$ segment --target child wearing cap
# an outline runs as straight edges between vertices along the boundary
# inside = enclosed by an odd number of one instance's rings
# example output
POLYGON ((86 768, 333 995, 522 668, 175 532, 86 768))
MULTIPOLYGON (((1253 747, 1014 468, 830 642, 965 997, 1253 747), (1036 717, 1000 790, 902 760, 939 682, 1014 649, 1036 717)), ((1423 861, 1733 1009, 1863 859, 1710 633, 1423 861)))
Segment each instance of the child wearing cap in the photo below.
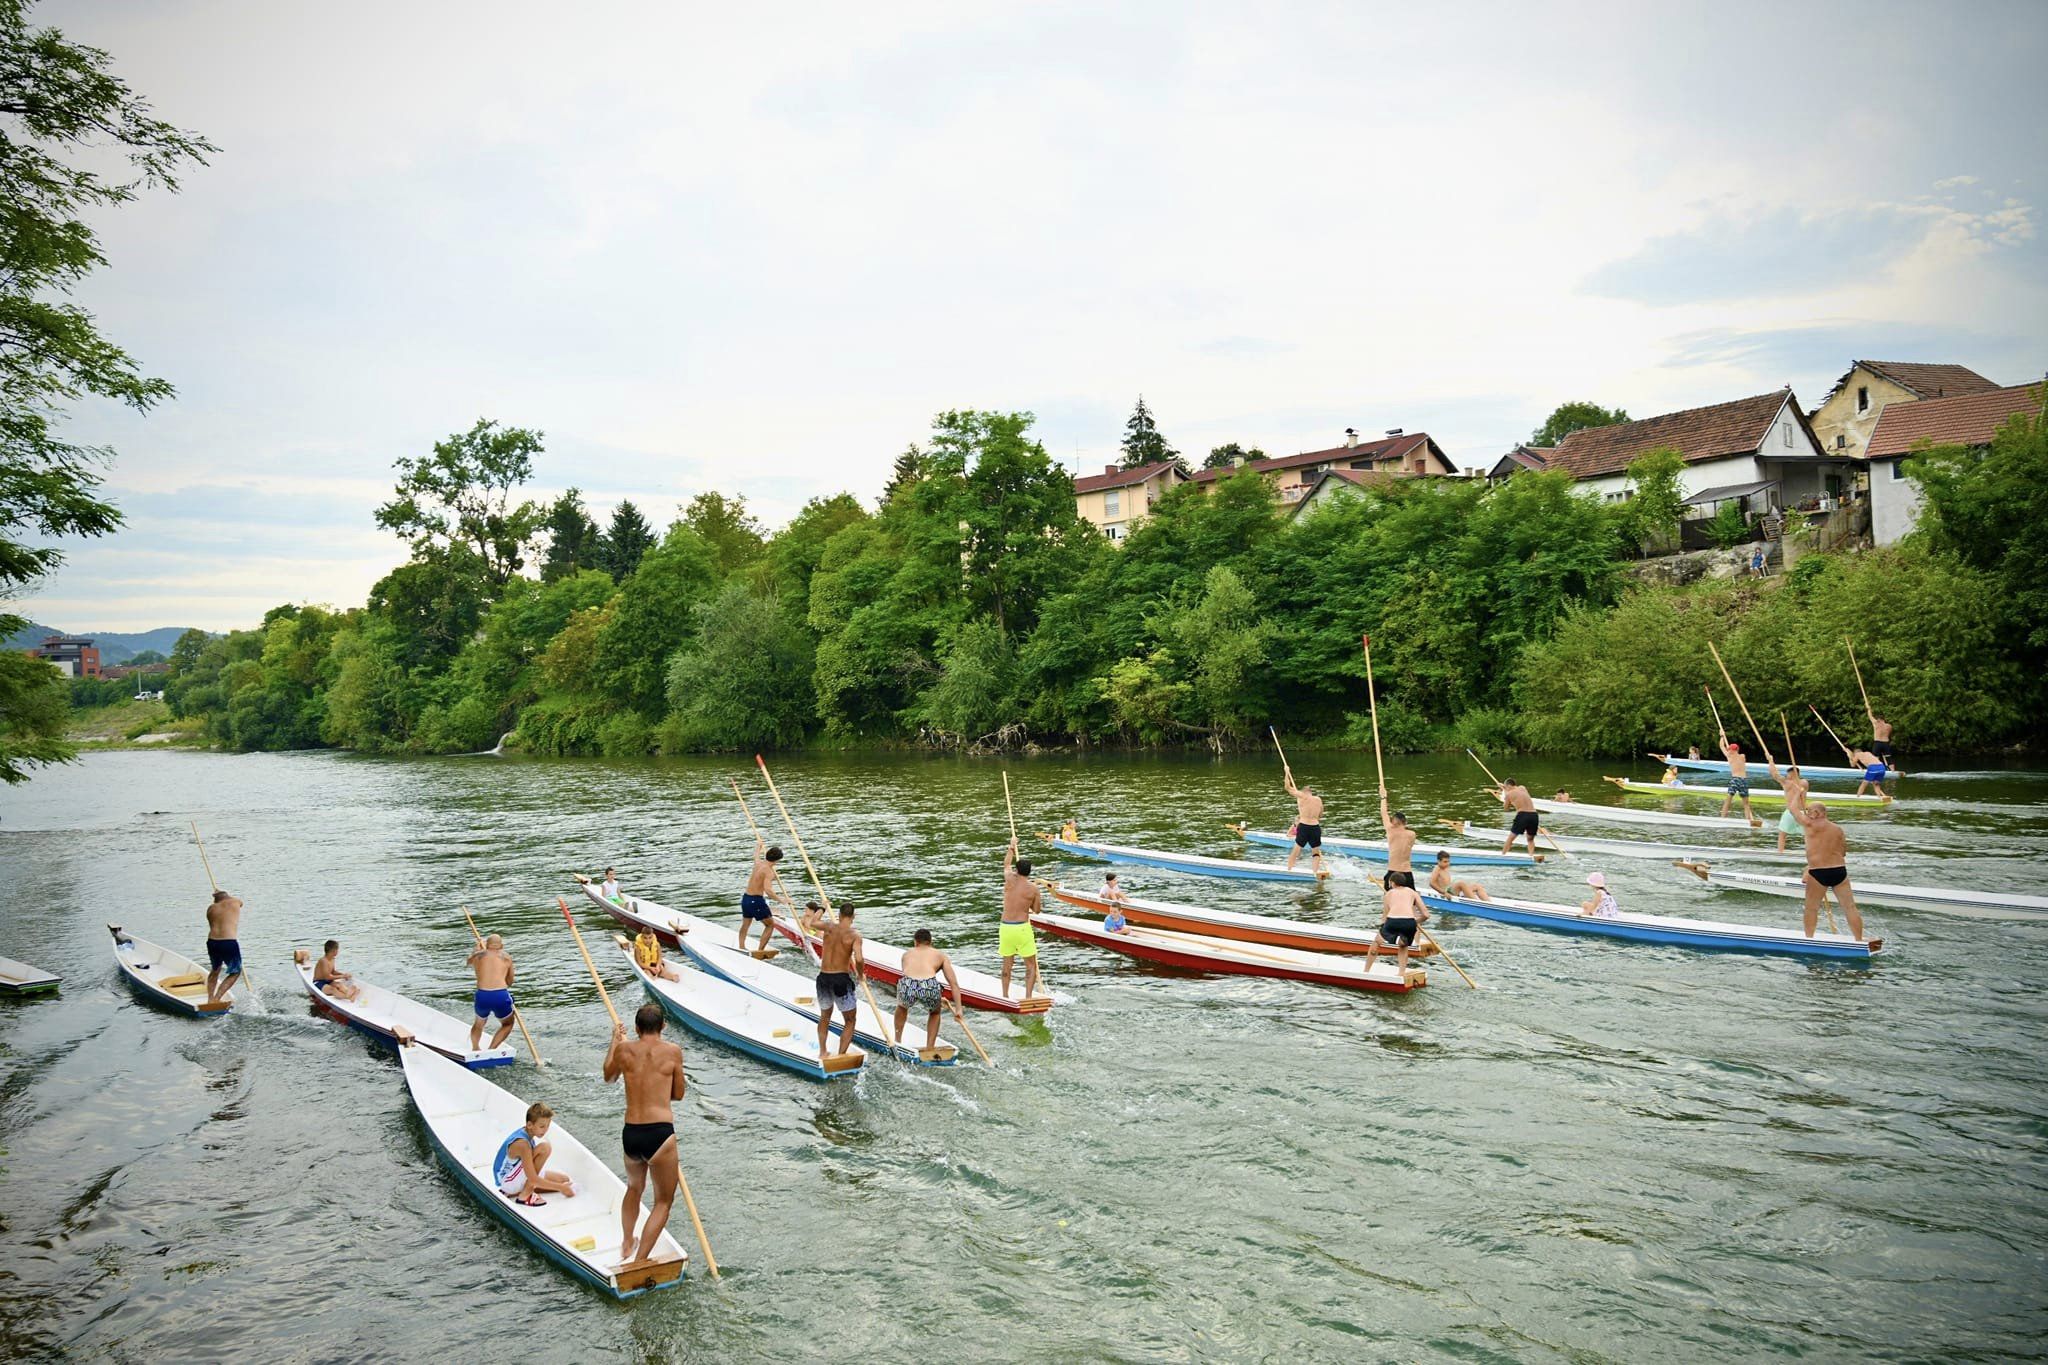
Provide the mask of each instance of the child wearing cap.
POLYGON ((1581 914, 1602 917, 1614 917, 1620 914, 1618 904, 1608 887, 1603 873, 1597 871, 1589 874, 1586 880, 1587 884, 1595 889, 1596 894, 1593 899, 1582 903, 1581 914))

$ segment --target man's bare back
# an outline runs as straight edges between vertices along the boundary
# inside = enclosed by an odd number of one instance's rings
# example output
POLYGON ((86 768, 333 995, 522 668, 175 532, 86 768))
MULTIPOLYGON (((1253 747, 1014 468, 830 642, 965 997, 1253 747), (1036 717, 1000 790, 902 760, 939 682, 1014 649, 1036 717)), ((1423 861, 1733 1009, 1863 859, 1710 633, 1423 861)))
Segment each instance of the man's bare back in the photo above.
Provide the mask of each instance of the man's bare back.
POLYGON ((514 973, 513 961, 501 949, 483 948, 471 954, 467 962, 475 972, 478 990, 485 991, 506 989, 512 984, 514 973))
POLYGON ((1313 791, 1302 789, 1295 793, 1297 804, 1297 817, 1300 824, 1320 825, 1325 807, 1324 799, 1313 791))
POLYGON ((232 895, 209 903, 206 912, 208 927, 208 938, 218 940, 233 940, 239 937, 239 921, 243 908, 243 903, 232 895))
POLYGON ((656 1034, 628 1037, 622 1024, 615 1031, 614 1059, 626 1088, 625 1123, 667 1123, 673 1121, 672 1103, 684 1098, 686 1087, 682 1047, 656 1034))
POLYGON ((1003 905, 1002 922, 1014 924, 1027 922, 1030 916, 1041 908, 1042 900, 1038 887, 1027 877, 1016 872, 1013 867, 1006 875, 1003 893, 1003 905))
POLYGON ((825 927, 820 948, 820 971, 828 973, 850 973, 860 939, 851 922, 835 921, 825 927))
POLYGON ((1802 807, 1801 820, 1805 827, 1804 843, 1807 867, 1827 869, 1845 866, 1846 854, 1846 833, 1842 827, 1823 815, 1805 815, 1810 808, 1802 807))
POLYGON ((902 959, 902 975, 907 978, 920 980, 932 978, 940 974, 948 962, 946 954, 929 944, 913 945, 904 953, 902 959))
POLYGON ((1506 786, 1502 792, 1502 800, 1510 808, 1518 812, 1531 812, 1535 810, 1532 797, 1527 788, 1517 783, 1506 786))

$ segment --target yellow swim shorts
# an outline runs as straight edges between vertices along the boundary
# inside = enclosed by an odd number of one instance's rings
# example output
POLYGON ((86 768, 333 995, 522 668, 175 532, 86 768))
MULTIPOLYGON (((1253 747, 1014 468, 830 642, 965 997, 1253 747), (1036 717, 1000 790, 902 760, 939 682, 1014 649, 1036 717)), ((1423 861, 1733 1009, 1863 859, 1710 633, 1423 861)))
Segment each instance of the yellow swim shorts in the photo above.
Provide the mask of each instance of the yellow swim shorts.
POLYGON ((1025 923, 1002 923, 999 928, 999 955, 1005 957, 1036 957, 1035 936, 1031 924, 1025 923))

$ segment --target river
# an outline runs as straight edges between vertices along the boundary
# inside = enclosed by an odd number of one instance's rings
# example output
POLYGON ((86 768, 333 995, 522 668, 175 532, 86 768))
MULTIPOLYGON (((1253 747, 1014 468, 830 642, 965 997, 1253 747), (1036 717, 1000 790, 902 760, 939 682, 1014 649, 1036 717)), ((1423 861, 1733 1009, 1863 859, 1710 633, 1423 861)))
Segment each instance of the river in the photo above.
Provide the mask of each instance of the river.
MULTIPOLYGON (((729 918, 750 849, 728 777, 773 821, 775 808, 745 761, 604 762, 102 753, 0 793, 1 952, 64 974, 59 998, 0 1003, 0 1359, 1003 1360, 1656 1360, 2029 1355, 2048 1330, 2047 926, 1871 908, 1891 951, 1868 969, 1577 939, 1443 916, 1432 923, 1481 990, 1434 966, 1427 990, 1370 997, 1283 982, 1179 976, 1075 943, 1045 943, 1048 978, 1075 999, 1041 1021, 972 1016, 997 1065, 919 1071, 878 1061, 855 1084, 813 1085, 684 1034, 692 1090, 678 1110, 683 1162, 725 1275, 618 1305, 556 1272, 468 1199, 435 1163, 392 1054, 312 1012, 289 967, 290 948, 341 938, 346 968, 458 1015, 466 1013, 464 904, 510 941, 529 1022, 552 1066, 490 1072, 616 1161, 619 1096, 596 1075, 609 1024, 555 905, 574 871, 617 865, 628 891, 729 918), (121 988, 108 957, 107 921, 197 954, 207 882, 186 823, 197 820, 221 883, 248 903, 243 940, 266 1009, 207 1024, 157 1013, 121 988)), ((830 890, 890 942, 927 923, 965 964, 991 969, 1004 811, 996 762, 865 755, 787 758, 776 774, 830 890)), ((1227 819, 1284 827, 1291 813, 1270 760, 1079 756, 1010 763, 1027 830, 1078 816, 1084 836, 1227 854, 1227 819)), ((2048 845, 2048 777, 1987 771, 1908 776, 1905 810, 1849 824, 1859 876, 2034 891, 2048 845)), ((1789 925, 1794 903, 1709 889, 1657 861, 1477 870, 1498 891, 1576 901, 1587 866, 1603 866, 1630 908, 1789 925)), ((1364 872, 1309 890, 1130 871, 1135 893, 1364 925, 1377 916, 1364 872)), ((1398 759, 1389 779, 1416 821, 1488 814, 1468 759, 1398 759)), ((1297 771, 1329 796, 1332 832, 1372 833, 1371 756, 1295 754, 1297 771)), ((1531 785, 1597 796, 1599 765, 1519 762, 1531 785)), ((1098 868, 1048 863, 1051 874, 1094 884, 1098 868)))

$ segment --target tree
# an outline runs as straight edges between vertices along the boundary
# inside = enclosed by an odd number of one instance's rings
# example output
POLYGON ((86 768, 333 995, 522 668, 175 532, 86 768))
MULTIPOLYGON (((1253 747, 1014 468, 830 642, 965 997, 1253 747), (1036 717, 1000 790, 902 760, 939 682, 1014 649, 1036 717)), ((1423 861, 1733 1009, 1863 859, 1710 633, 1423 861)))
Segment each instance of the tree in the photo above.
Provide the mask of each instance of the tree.
POLYGON ((718 575, 712 552, 699 536, 679 524, 671 529, 662 544, 646 552, 634 573, 621 583, 609 621, 596 640, 593 674, 600 692, 640 713, 647 721, 659 721, 664 711, 667 667, 672 654, 692 639, 698 622, 693 607, 707 596, 718 575))
POLYGON ((1681 455, 1672 447, 1660 447, 1638 456, 1627 467, 1626 473, 1634 494, 1620 509, 1624 534, 1631 544, 1646 550, 1673 546, 1677 543, 1683 510, 1683 491, 1679 479, 1685 464, 1681 455))
POLYGON ((868 520, 868 514, 853 494, 841 493, 828 498, 813 498, 767 545, 765 559, 767 581, 784 612, 800 624, 808 617, 811 581, 830 539, 845 527, 868 520))
POLYGON ((1030 631, 1043 598, 1070 585, 1077 575, 1079 527, 1071 476, 1028 434, 1034 419, 1030 413, 955 411, 940 414, 935 420, 927 457, 929 476, 919 488, 927 554, 958 556, 946 562, 965 570, 964 589, 971 606, 993 613, 998 628, 1011 638, 1030 631))
POLYGON ((532 457, 543 449, 541 433, 481 419, 469 430, 437 443, 428 457, 401 457, 394 463, 401 475, 392 501, 376 509, 376 524, 409 540, 416 556, 458 545, 467 548, 482 567, 493 590, 501 587, 523 566, 525 551, 542 524, 542 512, 533 501, 512 502, 512 493, 532 476, 532 457))
POLYGON ((1720 503, 1714 516, 1705 522, 1705 531, 1721 549, 1731 549, 1749 539, 1751 535, 1749 520, 1739 499, 1720 503))
POLYGON ((570 487, 549 508, 544 525, 549 537, 549 544, 541 569, 542 582, 552 582, 584 570, 598 567, 602 543, 600 532, 584 506, 578 488, 570 487))
MULTIPOLYGON (((1905 460, 1905 472, 1924 490, 1925 506, 1919 521, 1920 534, 1936 550, 2001 580, 2021 635, 2035 654, 2048 653, 2048 410, 2011 417, 1982 452, 1958 446, 1928 448, 1905 460)), ((2035 390, 2037 405, 2048 395, 2048 390, 2035 390)))
POLYGON ((667 672, 667 693, 676 743, 670 747, 722 750, 786 747, 801 743, 815 712, 811 675, 813 650, 807 633, 784 613, 772 598, 755 593, 739 581, 728 581, 715 598, 696 607, 698 640, 695 647, 676 652, 667 672))
POLYGON ((1213 448, 1203 462, 1203 469, 1229 469, 1241 464, 1268 458, 1263 450, 1255 446, 1247 448, 1234 441, 1213 448))
POLYGON ((609 529, 600 548, 600 566, 621 583, 638 569, 642 558, 655 542, 651 529, 635 505, 630 500, 622 500, 614 512, 609 529))
POLYGON ((916 483, 923 475, 923 453, 916 444, 912 443, 895 460, 890 479, 884 487, 877 504, 885 506, 903 489, 916 483))
POLYGON ((159 651, 152 649, 145 649, 132 656, 128 662, 131 667, 140 667, 168 662, 166 656, 159 651))
POLYGON ((1150 411, 1141 394, 1127 423, 1121 444, 1123 468, 1129 469, 1166 461, 1185 466, 1179 454, 1160 432, 1150 411))
POLYGON ((744 496, 729 497, 714 491, 705 491, 693 497, 680 518, 681 524, 693 531, 710 547, 723 575, 729 575, 751 563, 761 555, 765 542, 763 527, 747 512, 744 496))
MULTIPOLYGON (((58 537, 107 535, 121 524, 119 511, 95 492, 112 449, 67 443, 52 429, 65 407, 83 397, 109 399, 144 413, 174 393, 167 381, 143 375, 133 357, 101 336, 90 313, 61 299, 106 261, 89 221, 152 186, 176 192, 180 168, 218 150, 202 138, 151 116, 149 106, 112 73, 109 53, 68 42, 56 28, 29 29, 22 0, 0 0, 0 601, 18 596, 21 587, 52 572, 63 560, 58 537), (108 148, 126 164, 126 175, 111 171, 108 148)), ((67 707, 54 668, 11 654, 0 670, 0 781, 23 782, 30 767, 67 760, 73 751, 60 741, 67 707)), ((0 610, 0 638, 11 636, 28 623, 20 616, 0 610)))
POLYGON ((1530 445, 1541 447, 1553 447, 1573 431, 1618 424, 1630 420, 1624 409, 1606 409, 1595 403, 1584 401, 1562 403, 1531 436, 1530 445))

